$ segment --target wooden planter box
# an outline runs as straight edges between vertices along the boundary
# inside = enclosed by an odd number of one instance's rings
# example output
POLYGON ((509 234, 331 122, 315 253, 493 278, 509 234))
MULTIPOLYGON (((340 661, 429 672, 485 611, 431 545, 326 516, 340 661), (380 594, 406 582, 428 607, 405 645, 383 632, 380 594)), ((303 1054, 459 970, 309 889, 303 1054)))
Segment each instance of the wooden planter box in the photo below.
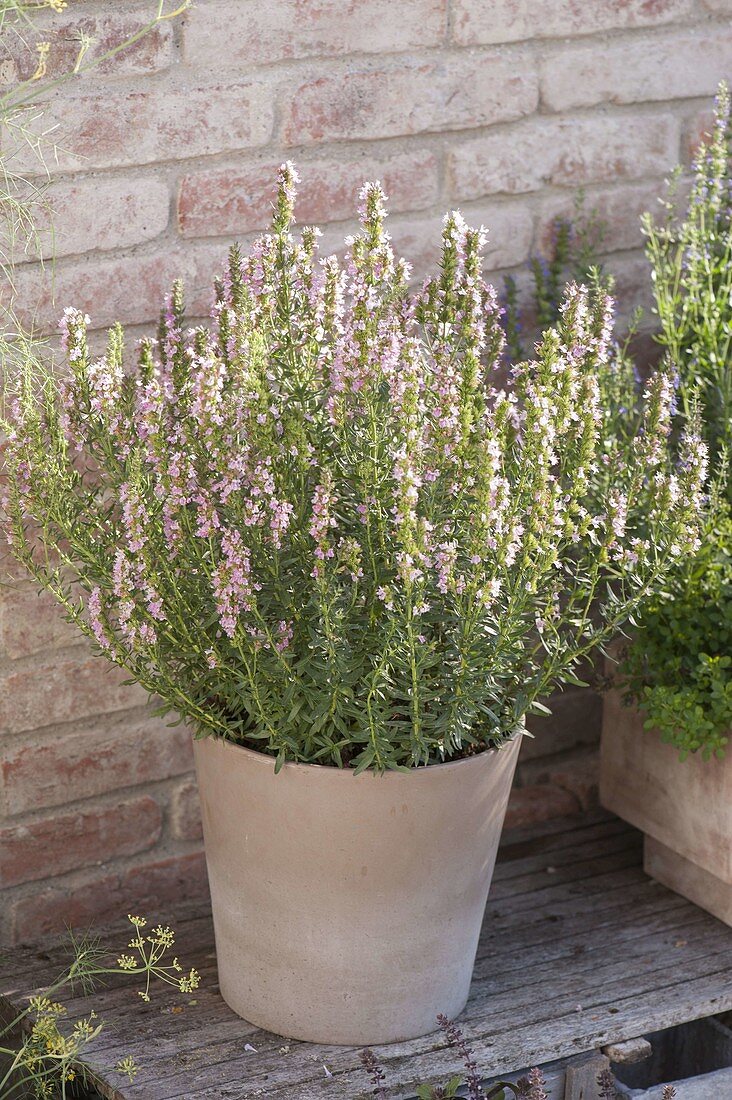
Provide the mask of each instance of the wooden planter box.
POLYGON ((681 763, 677 748, 662 742, 659 733, 643 729, 643 716, 634 708, 624 706, 620 692, 612 691, 605 696, 601 749, 600 798, 602 805, 644 832, 644 868, 647 874, 732 926, 732 739, 724 760, 713 759, 706 762, 694 754, 681 763))

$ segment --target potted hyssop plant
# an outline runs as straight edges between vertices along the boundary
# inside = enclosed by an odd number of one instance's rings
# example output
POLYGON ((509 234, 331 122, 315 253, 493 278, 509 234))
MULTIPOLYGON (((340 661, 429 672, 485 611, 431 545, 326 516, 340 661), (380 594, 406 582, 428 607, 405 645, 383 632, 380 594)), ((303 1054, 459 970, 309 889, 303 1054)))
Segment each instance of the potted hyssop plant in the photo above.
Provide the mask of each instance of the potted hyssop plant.
MULTIPOLYGON (((645 867, 649 873, 732 925, 732 753, 726 750, 732 728, 732 497, 728 473, 732 427, 732 143, 729 91, 722 85, 717 101, 713 134, 699 150, 688 211, 679 225, 670 202, 662 224, 645 219, 661 343, 677 370, 674 431, 682 429, 700 406, 713 463, 710 496, 699 551, 682 561, 658 595, 643 608, 621 658, 615 688, 605 700, 601 758, 601 798, 604 805, 645 831, 645 867)), ((624 415, 615 419, 628 440, 634 429, 624 410, 633 407, 633 396, 622 395, 622 369, 616 371, 614 401, 624 415)))
POLYGON ((477 941, 524 720, 559 683, 576 682, 576 669, 659 585, 673 560, 695 546, 706 453, 693 424, 684 436, 677 468, 667 446, 673 385, 662 372, 646 388, 643 432, 624 460, 604 448, 596 366, 608 353, 611 301, 572 286, 556 329, 546 332, 535 360, 514 367, 511 392, 504 392, 500 310, 481 274, 482 236, 454 213, 445 220, 439 273, 411 294, 406 263, 393 259, 380 186, 365 186, 359 234, 349 242, 347 262, 318 258, 316 229, 292 236, 295 171, 283 166, 272 228, 245 258, 235 248, 216 290, 213 327, 185 331, 180 287, 166 303, 157 342, 143 340, 135 373, 124 374, 122 331, 115 326, 103 357, 89 355, 85 316, 69 308, 62 323, 68 374, 60 379, 29 359, 6 414, 7 532, 13 552, 105 654, 193 727, 222 993, 232 1008, 255 1023, 288 1036, 339 1043, 377 1043, 431 1031, 438 1012, 455 1017, 466 1003, 477 941), (597 463, 607 468, 608 492, 597 502, 590 473, 597 463))

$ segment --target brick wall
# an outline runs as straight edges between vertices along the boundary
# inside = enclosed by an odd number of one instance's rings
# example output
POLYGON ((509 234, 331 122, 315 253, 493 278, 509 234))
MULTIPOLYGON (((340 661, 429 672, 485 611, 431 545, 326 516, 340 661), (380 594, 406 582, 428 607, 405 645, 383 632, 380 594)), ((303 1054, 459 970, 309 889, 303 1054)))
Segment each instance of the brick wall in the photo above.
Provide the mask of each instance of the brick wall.
MULTIPOLYGON (((100 328, 119 318, 137 334, 153 321, 170 280, 184 276, 192 315, 207 313, 212 278, 234 238, 247 240, 267 223, 273 173, 283 158, 295 159, 303 178, 300 218, 326 225, 326 248, 350 231, 355 192, 365 178, 382 178, 390 195, 394 241, 422 270, 434 257, 441 213, 458 203, 470 221, 489 226, 488 263, 497 274, 512 270, 523 284, 526 258, 545 239, 553 216, 570 211, 579 185, 609 224, 607 255, 626 311, 648 299, 647 275, 639 248, 638 214, 653 204, 669 168, 691 150, 709 115, 709 97, 732 61, 731 0, 317 0, 201 0, 185 19, 162 27, 114 64, 52 94, 42 127, 56 125, 57 156, 49 155, 48 199, 56 212, 56 271, 26 262, 17 277, 21 307, 49 329, 66 303, 86 309, 100 328)), ((169 911, 206 891, 188 736, 149 714, 144 695, 98 659, 20 577, 0 594, 0 938, 17 942, 132 910, 169 911)), ((596 696, 575 690, 558 700, 554 717, 532 724, 538 738, 525 744, 509 820, 520 823, 579 809, 592 801, 600 703, 596 696)), ((107 47, 124 38, 153 4, 76 2, 61 19, 50 65, 68 65, 76 30, 92 31, 107 47)), ((0 81, 17 79, 28 63, 11 52, 0 64, 0 81)), ((32 155, 20 150, 17 162, 35 171, 32 155)))

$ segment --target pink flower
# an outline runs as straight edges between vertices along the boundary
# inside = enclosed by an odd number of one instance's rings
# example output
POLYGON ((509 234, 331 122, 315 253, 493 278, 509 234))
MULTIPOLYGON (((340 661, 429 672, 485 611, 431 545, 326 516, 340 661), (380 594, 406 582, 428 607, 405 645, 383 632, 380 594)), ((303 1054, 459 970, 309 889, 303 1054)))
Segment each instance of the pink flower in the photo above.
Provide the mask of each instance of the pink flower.
POLYGON ((222 628, 230 638, 234 637, 241 614, 252 610, 254 606, 255 592, 260 586, 252 581, 250 551, 243 543, 241 535, 238 530, 226 530, 221 537, 222 558, 214 571, 213 582, 214 597, 222 628))
POLYGON ((315 543, 314 555, 318 560, 313 571, 313 576, 320 576, 322 568, 321 562, 335 555, 328 538, 329 531, 337 526, 337 521, 330 511, 335 501, 331 476, 326 472, 321 481, 315 488, 312 498, 312 516, 309 528, 309 532, 315 543))
POLYGON ((277 631, 277 640, 275 644, 278 652, 282 652, 288 648, 293 638, 293 629, 292 624, 282 619, 278 624, 277 631))
POLYGON ((99 647, 105 652, 110 653, 113 647, 109 635, 108 630, 102 618, 102 604, 100 588, 96 585, 91 591, 87 603, 87 607, 89 618, 89 622, 99 647))
POLYGON ((122 484, 119 489, 124 525, 129 549, 134 553, 141 551, 148 542, 148 532, 149 516, 146 503, 136 485, 127 482, 122 484))

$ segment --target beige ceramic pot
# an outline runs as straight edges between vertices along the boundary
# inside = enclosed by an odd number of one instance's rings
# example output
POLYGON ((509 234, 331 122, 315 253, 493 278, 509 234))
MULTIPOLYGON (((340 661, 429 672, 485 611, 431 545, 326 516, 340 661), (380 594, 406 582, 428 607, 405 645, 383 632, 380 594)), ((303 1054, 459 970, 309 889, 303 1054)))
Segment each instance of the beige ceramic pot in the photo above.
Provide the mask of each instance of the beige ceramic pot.
POLYGON ((619 691, 610 691, 604 699, 601 750, 600 796, 601 804, 644 832, 644 869, 651 876, 732 926, 732 747, 723 758, 705 761, 697 753, 680 762, 678 749, 662 741, 659 732, 644 729, 642 715, 635 708, 624 706, 619 691))
POLYGON ((467 1000, 479 934, 521 738, 519 734, 505 746, 458 762, 378 775, 310 765, 286 764, 276 776, 272 758, 214 738, 194 741, 213 912, 221 994, 233 1010, 252 1023, 283 1036, 322 1043, 368 1045, 408 1039, 435 1030, 437 1013, 458 1016, 467 1000))

